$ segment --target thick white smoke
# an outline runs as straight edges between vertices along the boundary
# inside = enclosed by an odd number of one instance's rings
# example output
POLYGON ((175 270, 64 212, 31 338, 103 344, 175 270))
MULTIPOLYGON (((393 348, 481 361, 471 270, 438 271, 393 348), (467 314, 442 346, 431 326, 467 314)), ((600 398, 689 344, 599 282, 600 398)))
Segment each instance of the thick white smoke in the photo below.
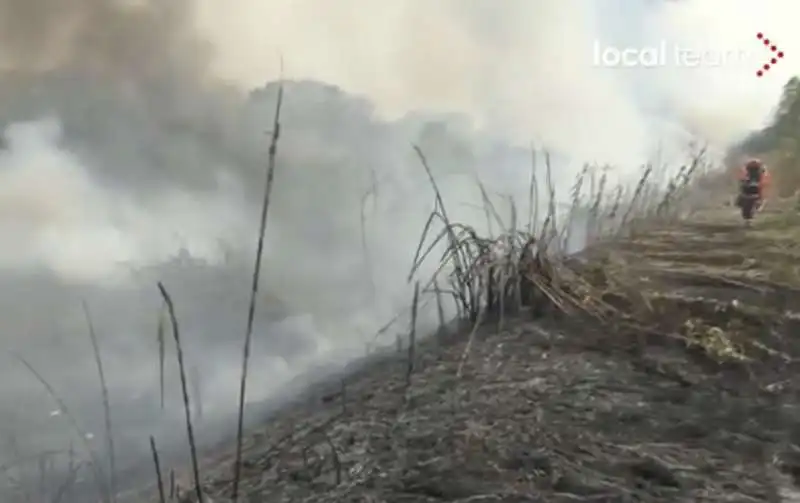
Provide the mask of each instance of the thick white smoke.
POLYGON ((144 207, 124 194, 105 189, 94 181, 78 156, 60 146, 61 130, 57 120, 48 118, 39 121, 13 124, 6 131, 6 150, 0 151, 0 239, 5 244, 0 251, 0 268, 31 269, 45 267, 66 280, 95 282, 120 281, 129 275, 131 269, 168 260, 180 247, 188 247, 195 256, 214 261, 221 260, 220 241, 238 241, 253 231, 247 224, 241 188, 237 181, 221 180, 219 192, 203 198, 176 187, 144 207))
MULTIPOLYGON (((565 194, 580 162, 611 163, 630 174, 660 147, 677 162, 690 138, 709 141, 717 152, 764 122, 800 56, 800 45, 790 28, 800 9, 788 1, 688 0, 673 2, 563 0, 559 2, 456 0, 339 1, 275 0, 109 2, 105 0, 0 0, 0 122, 5 132, 0 167, 0 337, 4 345, 24 353, 52 379, 93 425, 99 424, 99 407, 80 305, 87 298, 101 329, 115 405, 129 442, 146 441, 146 433, 164 428, 159 414, 155 322, 159 304, 154 283, 161 278, 174 295, 192 365, 201 370, 207 414, 230 409, 236 400, 238 369, 275 86, 249 93, 282 76, 296 81, 288 85, 255 342, 252 398, 272 397, 293 377, 317 366, 359 356, 375 330, 410 302, 405 276, 424 221, 432 206, 432 193, 409 144, 422 144, 456 219, 485 225, 473 176, 477 172, 493 192, 514 196, 525 212, 531 142, 554 151, 557 188, 565 194), (669 51, 660 67, 608 68, 595 62, 595 47, 642 50, 665 45, 669 51), (674 48, 739 55, 720 64, 686 67, 673 57, 674 48), (762 79, 754 75, 767 53, 754 37, 759 30, 776 41, 787 56, 762 79)), ((48 399, 8 360, 0 398, 0 422, 10 402, 21 425, 34 424, 24 417, 49 411, 48 399)))
POLYGON ((785 0, 770 0, 756 3, 745 0, 610 1, 570 0, 547 3, 511 0, 498 5, 482 1, 446 0, 434 3, 412 0, 394 2, 389 6, 363 0, 348 0, 325 6, 313 1, 279 0, 268 2, 240 0, 236 9, 209 1, 199 3, 200 23, 218 51, 213 66, 220 74, 245 87, 279 74, 277 53, 284 54, 286 76, 319 79, 368 96, 383 115, 396 117, 414 109, 464 111, 491 130, 499 129, 524 141, 535 139, 586 160, 639 162, 653 144, 683 126, 699 137, 724 145, 759 125, 774 104, 779 89, 798 67, 800 43, 794 33, 793 21, 800 7, 785 0), (682 66, 670 53, 661 68, 638 69, 600 68, 593 64, 594 43, 639 49, 665 42, 671 53, 676 47, 735 55, 721 65, 682 66), (763 31, 781 46, 787 56, 766 78, 756 79, 755 72, 769 56, 754 36, 763 31))

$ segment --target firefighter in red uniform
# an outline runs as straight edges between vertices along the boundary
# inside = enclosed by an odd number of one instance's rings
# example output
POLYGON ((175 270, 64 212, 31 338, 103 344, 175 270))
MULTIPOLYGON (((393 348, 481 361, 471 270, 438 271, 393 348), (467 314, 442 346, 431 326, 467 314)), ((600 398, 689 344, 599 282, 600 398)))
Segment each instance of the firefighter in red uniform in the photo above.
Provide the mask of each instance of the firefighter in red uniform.
POLYGON ((757 159, 752 159, 744 164, 740 171, 738 176, 739 186, 738 205, 741 205, 743 197, 751 196, 756 196, 756 209, 762 209, 768 196, 771 183, 771 177, 764 163, 757 159))

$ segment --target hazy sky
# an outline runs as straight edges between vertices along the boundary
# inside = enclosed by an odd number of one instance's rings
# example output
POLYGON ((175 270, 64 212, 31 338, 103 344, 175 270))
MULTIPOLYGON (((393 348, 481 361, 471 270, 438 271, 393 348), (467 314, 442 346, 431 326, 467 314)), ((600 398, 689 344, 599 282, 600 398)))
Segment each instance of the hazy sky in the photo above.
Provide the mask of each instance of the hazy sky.
POLYGON ((276 73, 278 51, 284 55, 287 74, 318 77, 374 98, 386 114, 398 115, 411 108, 426 107, 467 110, 495 127, 502 126, 523 138, 538 137, 590 157, 601 156, 619 159, 649 133, 660 134, 647 123, 653 119, 641 110, 660 109, 713 140, 724 142, 758 125, 775 101, 780 87, 798 66, 792 54, 800 53, 800 41, 792 24, 800 7, 788 0, 692 0, 670 1, 624 0, 567 0, 556 2, 537 0, 511 0, 500 3, 477 0, 398 1, 387 4, 357 0, 323 4, 310 0, 235 0, 222 7, 208 1, 202 2, 201 21, 218 46, 217 70, 238 82, 256 82, 276 73), (669 56, 665 67, 646 70, 597 68, 592 65, 592 46, 596 42, 636 48, 660 43, 703 51, 748 51, 747 55, 715 67, 681 68, 669 56), (756 79, 755 72, 767 54, 754 38, 757 31, 764 31, 784 47, 788 57, 764 79, 756 79))
MULTIPOLYGON (((241 191, 254 185, 240 176, 261 176, 263 116, 251 124, 241 120, 241 93, 278 77, 281 55, 285 77, 321 80, 368 100, 353 106, 364 121, 372 104, 377 119, 393 120, 412 112, 461 113, 488 136, 525 146, 532 142, 555 150, 576 162, 609 162, 630 172, 649 158, 659 144, 680 155, 690 134, 720 149, 763 123, 778 97, 782 85, 797 67, 800 44, 793 25, 800 8, 788 0, 690 0, 657 2, 642 0, 449 0, 341 1, 297 0, 182 0, 140 11, 101 0, 0 0, 0 63, 9 68, 38 68, 63 62, 74 74, 94 76, 83 81, 70 77, 40 79, 6 88, 1 114, 5 122, 38 121, 8 129, 15 148, 0 156, 0 233, 18 236, 0 251, 0 264, 44 264, 83 277, 123 262, 150 262, 171 253, 182 239, 207 256, 219 240, 232 241, 250 232, 241 191), (595 60, 596 49, 639 50, 656 47, 664 51, 657 67, 604 67, 595 60), (768 54, 754 36, 761 30, 778 43, 787 56, 761 80, 754 75, 768 54), (675 58, 678 47, 717 58, 689 68, 675 58), (84 142, 63 152, 58 130, 84 142), (154 194, 145 206, 132 191, 154 194), (89 248, 97 259, 82 259, 89 248)), ((331 95, 306 89, 301 103, 287 99, 286 111, 302 118, 303 130, 288 130, 284 139, 295 157, 316 165, 369 151, 369 161, 387 172, 404 163, 399 132, 392 144, 357 142, 373 125, 354 126, 331 95), (328 135, 324 141, 312 134, 309 124, 328 135)), ((524 186, 528 167, 513 159, 504 163, 502 182, 508 186, 524 186)), ((352 210, 330 212, 348 220, 352 210)))
MULTIPOLYGON (((681 156, 689 134, 720 148, 763 123, 800 56, 800 41, 792 24, 800 8, 790 1, 690 0, 657 2, 642 0, 503 0, 399 0, 383 3, 366 0, 255 0, 155 2, 147 15, 100 0, 1 0, 0 16, 8 25, 0 34, 0 61, 14 68, 42 67, 62 58, 75 73, 90 70, 95 77, 82 83, 70 76, 11 87, 1 115, 6 121, 33 120, 36 126, 12 126, 8 134, 17 139, 13 150, 1 156, 0 231, 19 236, 0 252, 0 264, 43 263, 84 277, 101 264, 158 260, 178 245, 177 235, 207 256, 219 240, 231 241, 250 231, 242 215, 242 172, 259 176, 263 144, 258 125, 241 122, 237 90, 246 91, 278 77, 281 55, 286 78, 318 79, 366 98, 381 119, 396 119, 414 111, 460 113, 490 136, 521 145, 533 143, 553 149, 577 162, 608 162, 630 171, 648 159, 660 144, 681 156), (595 51, 608 48, 640 50, 656 47, 664 51, 656 68, 598 66, 595 51), (760 30, 777 41, 787 56, 762 79, 754 74, 768 54, 755 38, 760 30), (689 68, 675 58, 677 47, 718 58, 689 68), (80 151, 62 152, 58 145, 61 126, 74 137, 84 135, 80 151), (146 207, 128 192, 156 193, 146 207), (216 192, 185 193, 203 184, 212 179, 216 192), (73 27, 75 44, 64 44, 66 27, 73 27), (87 248, 95 251, 98 260, 80 260, 87 248), (231 179, 219 169, 239 165, 231 179), (50 33, 50 38, 32 37, 31 33, 50 33)), ((285 110, 331 132, 324 155, 352 155, 345 143, 365 133, 354 125, 322 92, 307 91, 302 103, 287 101, 285 110)), ((356 147, 389 172, 402 157, 395 148, 375 144, 356 147)), ((504 161, 503 183, 524 186, 528 165, 504 161)), ((289 130, 283 140, 308 145, 315 133, 289 130)))

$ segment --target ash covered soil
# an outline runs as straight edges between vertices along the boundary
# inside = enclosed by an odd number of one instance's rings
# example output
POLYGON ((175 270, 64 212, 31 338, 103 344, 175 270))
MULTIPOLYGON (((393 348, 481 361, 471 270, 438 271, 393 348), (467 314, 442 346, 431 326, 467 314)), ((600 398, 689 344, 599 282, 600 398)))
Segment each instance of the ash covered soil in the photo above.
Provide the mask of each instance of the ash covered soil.
MULTIPOLYGON (((445 330, 416 344, 410 375, 408 347, 318 387, 246 435, 240 502, 436 502, 707 501, 792 501, 794 479, 800 475, 800 414, 797 410, 800 375, 800 320, 800 216, 790 207, 777 204, 760 214, 752 228, 745 228, 731 207, 704 211, 688 219, 637 230, 629 237, 593 247, 579 258, 558 266, 590 282, 595 304, 604 306, 604 317, 584 311, 537 313, 530 311, 486 320, 474 334, 471 326, 445 330)), ((205 500, 216 503, 230 501, 234 447, 233 442, 204 455, 201 465, 205 500)), ((178 474, 174 499, 194 501, 189 468, 178 474)), ((153 485, 135 501, 158 501, 153 485)))

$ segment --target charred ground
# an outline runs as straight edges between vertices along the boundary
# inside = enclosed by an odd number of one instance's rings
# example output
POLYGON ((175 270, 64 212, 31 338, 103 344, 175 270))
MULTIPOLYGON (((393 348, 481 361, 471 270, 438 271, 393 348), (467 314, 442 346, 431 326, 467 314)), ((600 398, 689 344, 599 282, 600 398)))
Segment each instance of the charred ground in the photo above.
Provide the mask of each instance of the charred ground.
MULTIPOLYGON (((779 501, 790 496, 793 479, 800 474, 797 359, 800 355, 798 337, 800 218, 788 204, 776 204, 760 215, 756 226, 745 230, 730 206, 706 209, 689 218, 634 228, 628 236, 594 246, 579 258, 557 265, 532 261, 520 269, 546 292, 569 292, 552 298, 546 314, 527 309, 503 317, 486 314, 477 330, 472 322, 447 329, 421 341, 404 341, 398 352, 361 365, 339 382, 323 383, 246 436, 240 498, 244 501, 340 502, 345 501, 433 502, 624 501, 779 501)), ((231 492, 232 450, 225 448, 204 458, 202 470, 207 501, 228 501, 231 492)), ((165 473, 165 492, 187 502, 194 499, 190 476, 179 476, 174 485, 165 473)))

